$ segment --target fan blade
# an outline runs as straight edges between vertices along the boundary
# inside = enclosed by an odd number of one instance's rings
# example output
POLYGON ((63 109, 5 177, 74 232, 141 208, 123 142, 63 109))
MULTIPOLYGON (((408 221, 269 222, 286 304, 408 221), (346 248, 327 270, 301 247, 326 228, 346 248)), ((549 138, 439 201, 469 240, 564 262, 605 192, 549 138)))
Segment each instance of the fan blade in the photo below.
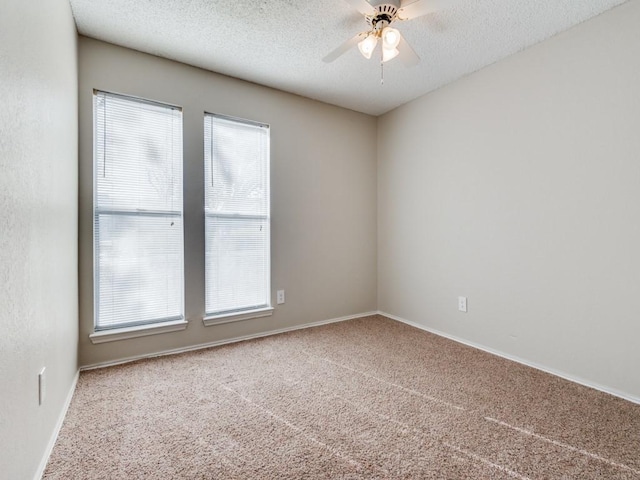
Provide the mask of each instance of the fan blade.
POLYGON ((364 15, 375 15, 376 11, 374 7, 365 0, 344 0, 348 3, 354 8, 364 15))
POLYGON ((419 57, 407 41, 401 36, 400 42, 397 47, 399 51, 398 59, 402 62, 404 66, 408 68, 416 65, 420 61, 419 57))
POLYGON ((402 20, 407 20, 422 16, 427 14, 446 9, 457 3, 456 0, 419 0, 403 6, 398 11, 398 17, 402 20))
POLYGON ((323 58, 323 61, 327 63, 331 63, 356 45, 367 35, 367 32, 361 32, 356 35, 342 44, 333 51, 323 58))

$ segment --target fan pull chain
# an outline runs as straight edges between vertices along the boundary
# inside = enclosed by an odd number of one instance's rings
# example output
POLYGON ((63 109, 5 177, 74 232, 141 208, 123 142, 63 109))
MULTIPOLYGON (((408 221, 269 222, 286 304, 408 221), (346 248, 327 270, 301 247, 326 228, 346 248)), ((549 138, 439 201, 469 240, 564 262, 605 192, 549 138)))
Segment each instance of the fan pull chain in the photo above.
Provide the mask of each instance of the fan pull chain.
POLYGON ((382 48, 380 50, 380 56, 381 76, 381 86, 385 85, 384 84, 384 54, 382 48))

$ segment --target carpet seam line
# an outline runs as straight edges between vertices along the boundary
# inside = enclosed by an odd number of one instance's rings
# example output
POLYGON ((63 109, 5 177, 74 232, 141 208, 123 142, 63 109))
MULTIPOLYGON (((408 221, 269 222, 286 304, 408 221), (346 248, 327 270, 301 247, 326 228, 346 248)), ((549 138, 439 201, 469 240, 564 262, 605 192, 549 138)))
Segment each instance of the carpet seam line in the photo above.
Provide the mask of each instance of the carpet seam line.
POLYGON ((485 420, 533 437, 563 448, 571 450, 594 459, 622 469, 627 470, 635 474, 640 475, 640 472, 624 464, 621 464, 586 450, 546 437, 535 432, 530 431, 520 427, 515 426, 491 417, 484 417, 485 420))
POLYGON ((430 437, 428 433, 403 422, 394 419, 388 416, 375 411, 365 406, 359 405, 335 394, 333 395, 348 403, 356 407, 365 410, 386 420, 397 424, 414 433, 422 436, 455 451, 491 467, 504 472, 515 478, 519 478, 521 480, 531 480, 530 478, 522 475, 517 472, 499 464, 497 464, 479 455, 462 448, 434 438, 430 437))
MULTIPOLYGON (((236 391, 218 382, 215 382, 222 388, 232 393, 251 405, 265 413, 271 417, 304 436, 304 437, 323 448, 331 454, 340 458, 355 467, 364 470, 367 468, 361 463, 352 459, 312 436, 308 434, 302 429, 276 414, 265 407, 255 402, 236 391)), ((390 474, 388 472, 373 466, 374 469, 386 475, 390 474)))
POLYGON ((311 354, 307 352, 302 352, 310 357, 316 358, 322 361, 338 366, 342 368, 359 374, 394 387, 395 387, 412 394, 426 399, 430 401, 462 411, 466 411, 466 407, 459 406, 437 398, 398 384, 393 383, 375 376, 341 364, 328 359, 311 354))

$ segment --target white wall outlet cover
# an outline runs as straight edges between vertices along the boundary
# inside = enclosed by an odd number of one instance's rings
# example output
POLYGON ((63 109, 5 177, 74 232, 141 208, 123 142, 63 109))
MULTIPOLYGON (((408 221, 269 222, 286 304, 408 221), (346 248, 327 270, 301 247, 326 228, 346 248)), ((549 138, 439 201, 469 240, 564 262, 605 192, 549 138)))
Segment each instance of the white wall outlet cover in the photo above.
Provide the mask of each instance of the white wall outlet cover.
POLYGON ((285 291, 283 290, 278 290, 277 293, 277 304, 284 304, 285 302, 285 291))
POLYGON ((458 307, 459 311, 463 312, 467 312, 467 297, 463 297, 462 296, 458 297, 458 307))

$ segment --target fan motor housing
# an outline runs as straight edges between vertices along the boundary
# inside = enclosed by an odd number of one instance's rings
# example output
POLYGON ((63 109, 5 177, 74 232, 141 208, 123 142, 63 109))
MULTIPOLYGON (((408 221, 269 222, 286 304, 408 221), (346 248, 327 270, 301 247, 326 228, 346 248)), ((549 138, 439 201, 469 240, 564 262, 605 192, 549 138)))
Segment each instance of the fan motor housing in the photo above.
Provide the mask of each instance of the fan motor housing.
POLYGON ((395 20, 398 10, 400 7, 400 0, 371 0, 369 2, 376 11, 376 15, 366 16, 367 23, 377 30, 380 30, 387 26, 395 20))

